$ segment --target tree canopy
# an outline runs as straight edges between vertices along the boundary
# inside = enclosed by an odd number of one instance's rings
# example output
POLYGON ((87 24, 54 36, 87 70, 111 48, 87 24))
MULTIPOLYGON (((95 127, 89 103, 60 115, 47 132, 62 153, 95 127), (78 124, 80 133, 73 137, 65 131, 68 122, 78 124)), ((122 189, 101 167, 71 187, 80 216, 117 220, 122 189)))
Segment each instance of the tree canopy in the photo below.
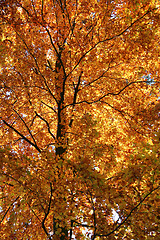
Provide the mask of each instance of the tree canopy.
POLYGON ((157 239, 160 233, 158 229, 158 222, 160 218, 159 191, 160 125, 159 127, 160 111, 159 92, 160 86, 159 71, 160 33, 159 24, 160 16, 158 0, 32 0, 1 0, 0 5, 0 95, 0 216, 1 227, 0 231, 1 239, 43 239, 57 240, 88 239, 92 240, 107 239, 157 239))

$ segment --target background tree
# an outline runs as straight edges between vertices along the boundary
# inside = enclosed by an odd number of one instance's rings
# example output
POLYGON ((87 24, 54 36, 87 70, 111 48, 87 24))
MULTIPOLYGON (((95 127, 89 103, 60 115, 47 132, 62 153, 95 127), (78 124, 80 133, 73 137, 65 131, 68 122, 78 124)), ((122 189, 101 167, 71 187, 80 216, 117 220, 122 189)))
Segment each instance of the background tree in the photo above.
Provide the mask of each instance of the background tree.
POLYGON ((158 231, 159 209, 158 205, 159 173, 159 103, 155 101, 159 98, 159 67, 158 63, 159 51, 159 5, 158 1, 141 0, 137 1, 107 1, 101 0, 97 1, 33 0, 0 1, 1 57, 0 68, 1 84, 0 82, 1 99, 0 111, 1 137, 0 168, 1 198, 1 232, 2 239, 89 239, 150 239, 158 237, 158 231), (153 81, 149 84, 148 79, 144 77, 149 74, 153 81))

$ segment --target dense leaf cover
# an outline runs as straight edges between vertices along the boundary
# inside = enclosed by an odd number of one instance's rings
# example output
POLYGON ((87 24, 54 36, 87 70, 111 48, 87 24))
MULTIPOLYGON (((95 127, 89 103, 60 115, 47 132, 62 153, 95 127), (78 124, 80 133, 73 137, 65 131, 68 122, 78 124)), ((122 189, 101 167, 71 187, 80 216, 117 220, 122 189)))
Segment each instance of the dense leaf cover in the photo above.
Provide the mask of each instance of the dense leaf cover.
POLYGON ((153 0, 7 0, 0 0, 0 7, 0 120, 0 217, 1 226, 0 231, 1 239, 51 239, 59 240, 76 239, 97 239, 158 239, 160 232, 157 224, 160 219, 159 188, 160 128, 159 124, 160 112, 159 91, 160 87, 159 70, 160 35, 159 24, 159 1, 153 0))

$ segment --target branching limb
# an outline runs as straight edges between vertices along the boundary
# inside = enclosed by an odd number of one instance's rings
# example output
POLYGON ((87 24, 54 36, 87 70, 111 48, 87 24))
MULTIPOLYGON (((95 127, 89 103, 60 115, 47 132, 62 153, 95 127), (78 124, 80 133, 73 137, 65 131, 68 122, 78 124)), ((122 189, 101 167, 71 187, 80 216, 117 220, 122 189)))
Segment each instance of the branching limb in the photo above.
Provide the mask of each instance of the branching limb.
MULTIPOLYGON (((110 66, 111 62, 109 62, 107 70, 106 70, 98 77, 90 82, 83 87, 87 87, 96 82, 100 79, 104 77, 105 73, 109 72, 108 71, 111 67, 110 66)), ((81 90, 83 90, 82 88, 81 90)))
POLYGON ((52 132, 51 132, 49 124, 47 120, 46 120, 40 115, 36 112, 35 112, 37 117, 38 117, 46 123, 48 130, 48 131, 55 141, 55 139, 56 139, 52 132))
MULTIPOLYGON (((78 82, 75 88, 75 85, 74 88, 74 93, 72 107, 72 112, 74 108, 76 103, 78 91, 79 91, 80 81, 81 83, 81 77, 83 73, 83 72, 82 70, 79 76, 78 82)), ((73 122, 73 119, 71 119, 69 125, 69 127, 71 127, 73 122)))
POLYGON ((24 120, 14 108, 13 110, 18 116, 24 124, 28 131, 30 135, 33 140, 35 145, 37 145, 37 144, 28 126, 24 120))
POLYGON ((63 69, 63 73, 66 80, 67 76, 65 70, 65 68, 61 58, 61 55, 58 51, 56 47, 53 42, 51 34, 48 28, 45 28, 47 33, 48 33, 48 34, 51 44, 53 47, 55 51, 59 61, 63 69))
POLYGON ((100 40, 92 47, 81 56, 77 63, 70 72, 67 76, 67 77, 77 68, 80 63, 85 57, 85 56, 98 46, 100 44, 105 42, 110 41, 116 38, 121 36, 122 35, 131 28, 139 21, 141 20, 153 10, 148 10, 147 12, 140 17, 138 18, 123 30, 119 33, 109 38, 105 38, 104 40, 100 40))
POLYGON ((0 118, 6 126, 7 126, 15 132, 20 136, 21 136, 23 140, 24 140, 30 144, 32 146, 40 153, 41 151, 39 147, 37 146, 38 145, 32 142, 21 133, 14 127, 10 124, 8 123, 3 119, 2 118, 1 116, 0 118))
POLYGON ((57 100, 50 89, 48 85, 45 77, 42 73, 39 67, 39 65, 36 58, 32 52, 31 51, 24 39, 20 36, 20 35, 16 30, 16 32, 18 36, 22 41, 26 47, 29 53, 32 57, 33 58, 37 68, 36 72, 37 70, 37 74, 41 74, 39 75, 43 78, 45 85, 46 86, 48 91, 53 98, 56 102, 57 104, 57 100))
MULTIPOLYGON (((78 102, 75 103, 75 105, 78 105, 84 103, 91 105, 89 104, 97 103, 101 101, 102 102, 101 100, 106 97, 111 95, 112 96, 116 96, 120 95, 123 91, 131 85, 133 84, 140 83, 146 83, 146 81, 136 81, 132 82, 126 85, 120 90, 116 93, 111 92, 107 93, 100 97, 96 100, 90 101, 85 100, 78 102)), ((64 107, 65 108, 69 106, 72 106, 73 104, 74 103, 70 104, 69 104, 64 107)))

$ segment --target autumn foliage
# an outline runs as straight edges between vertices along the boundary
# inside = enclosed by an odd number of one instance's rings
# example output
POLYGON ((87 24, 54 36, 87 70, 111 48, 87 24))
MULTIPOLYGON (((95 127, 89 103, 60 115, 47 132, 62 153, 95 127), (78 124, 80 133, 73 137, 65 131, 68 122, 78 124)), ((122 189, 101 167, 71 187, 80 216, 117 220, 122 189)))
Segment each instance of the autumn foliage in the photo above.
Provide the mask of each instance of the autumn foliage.
POLYGON ((160 86, 159 71, 160 33, 159 24, 159 0, 87 0, 1 0, 0 5, 0 146, 0 238, 8 240, 13 239, 47 239, 54 240, 88 239, 92 240, 107 239, 158 239, 160 232, 157 224, 160 219, 159 190, 160 128, 159 124, 160 116, 159 90, 160 86))

